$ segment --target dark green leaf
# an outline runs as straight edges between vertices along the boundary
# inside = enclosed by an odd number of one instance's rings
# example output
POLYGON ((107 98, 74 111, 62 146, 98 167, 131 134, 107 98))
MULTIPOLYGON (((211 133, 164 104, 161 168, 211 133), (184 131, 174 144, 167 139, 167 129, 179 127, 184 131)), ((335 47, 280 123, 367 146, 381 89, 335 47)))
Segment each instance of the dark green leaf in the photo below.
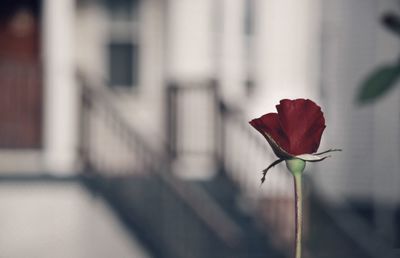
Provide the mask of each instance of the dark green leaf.
POLYGON ((370 102, 383 95, 391 89, 396 83, 400 75, 400 66, 396 65, 387 65, 378 68, 367 77, 365 81, 361 84, 359 92, 357 98, 358 102, 363 103, 370 102))
POLYGON ((399 36, 400 36, 400 18, 398 15, 391 13, 387 13, 383 15, 381 21, 384 26, 389 30, 392 32, 393 32, 399 36))

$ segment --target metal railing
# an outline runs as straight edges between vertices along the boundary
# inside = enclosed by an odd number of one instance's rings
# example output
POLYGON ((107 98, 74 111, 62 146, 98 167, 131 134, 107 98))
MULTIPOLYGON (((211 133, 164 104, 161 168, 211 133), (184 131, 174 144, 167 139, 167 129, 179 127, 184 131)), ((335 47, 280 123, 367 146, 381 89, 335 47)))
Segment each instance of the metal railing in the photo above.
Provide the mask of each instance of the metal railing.
MULTIPOLYGON (((241 229, 218 205, 203 189, 192 184, 186 184, 171 173, 170 158, 165 152, 165 148, 153 149, 146 141, 126 120, 115 106, 104 85, 93 85, 87 80, 80 78, 81 86, 81 127, 80 152, 84 174, 90 178, 155 178, 179 197, 184 204, 192 210, 203 223, 207 227, 227 245, 232 247, 241 237, 241 229)), ((163 202, 161 195, 159 202, 163 202)))

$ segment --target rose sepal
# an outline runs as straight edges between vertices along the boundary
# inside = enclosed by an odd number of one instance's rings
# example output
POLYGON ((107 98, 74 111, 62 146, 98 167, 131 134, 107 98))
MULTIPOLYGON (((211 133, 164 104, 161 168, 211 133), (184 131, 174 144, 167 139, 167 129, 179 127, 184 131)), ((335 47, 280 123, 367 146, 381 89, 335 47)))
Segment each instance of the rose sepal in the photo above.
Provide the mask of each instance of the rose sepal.
POLYGON ((329 150, 318 153, 312 154, 303 154, 295 156, 295 158, 300 159, 304 161, 313 162, 318 162, 322 161, 327 158, 331 157, 331 155, 325 155, 328 153, 338 151, 343 151, 340 149, 329 149, 329 150))

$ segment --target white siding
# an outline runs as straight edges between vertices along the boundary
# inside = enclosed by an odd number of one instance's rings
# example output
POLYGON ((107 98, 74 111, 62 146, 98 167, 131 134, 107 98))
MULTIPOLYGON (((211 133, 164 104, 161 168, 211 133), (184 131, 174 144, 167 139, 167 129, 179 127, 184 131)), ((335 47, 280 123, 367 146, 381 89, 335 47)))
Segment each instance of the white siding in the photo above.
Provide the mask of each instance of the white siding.
POLYGON ((338 153, 331 159, 318 165, 319 170, 315 176, 318 182, 319 187, 332 198, 338 200, 344 197, 349 198, 361 198, 366 199, 388 194, 393 197, 397 191, 388 181, 397 180, 394 176, 398 171, 399 135, 399 104, 398 89, 392 92, 390 97, 387 96, 379 100, 377 104, 360 107, 356 105, 355 98, 360 84, 367 74, 380 64, 393 62, 398 54, 397 43, 398 39, 389 35, 381 25, 379 19, 383 11, 395 7, 395 1, 360 0, 344 1, 325 1, 323 7, 324 18, 323 22, 322 73, 322 86, 323 102, 326 107, 327 125, 323 147, 336 147, 343 148, 343 153, 338 153))

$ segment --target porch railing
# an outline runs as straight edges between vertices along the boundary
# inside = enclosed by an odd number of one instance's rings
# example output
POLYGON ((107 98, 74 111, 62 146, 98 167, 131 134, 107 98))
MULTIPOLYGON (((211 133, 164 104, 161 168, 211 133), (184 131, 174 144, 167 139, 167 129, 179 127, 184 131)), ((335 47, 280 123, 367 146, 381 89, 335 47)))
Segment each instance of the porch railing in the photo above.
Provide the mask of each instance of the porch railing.
MULTIPOLYGON (((209 195, 201 188, 193 184, 186 184, 171 173, 170 158, 162 148, 158 150, 151 147, 141 135, 124 119, 107 92, 105 85, 94 85, 84 78, 80 78, 81 86, 81 130, 80 151, 83 162, 82 166, 86 177, 95 178, 154 178, 174 192, 186 206, 190 208, 206 226, 228 246, 234 246, 242 236, 241 229, 209 195), (206 202, 207 209, 203 208, 206 202)), ((164 202, 160 199, 160 203, 164 202)))

